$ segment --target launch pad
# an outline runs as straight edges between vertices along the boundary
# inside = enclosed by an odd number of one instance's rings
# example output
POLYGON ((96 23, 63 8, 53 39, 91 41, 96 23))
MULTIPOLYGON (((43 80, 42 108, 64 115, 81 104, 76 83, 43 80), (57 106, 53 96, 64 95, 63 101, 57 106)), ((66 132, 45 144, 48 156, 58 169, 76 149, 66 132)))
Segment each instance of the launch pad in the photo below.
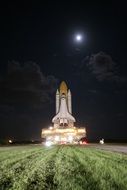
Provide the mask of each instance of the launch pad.
POLYGON ((74 124, 76 120, 75 119, 72 115, 72 107, 71 96, 71 92, 67 87, 66 83, 63 81, 61 84, 59 89, 57 89, 56 96, 56 115, 55 115, 52 120, 53 124, 54 125, 47 128, 42 129, 42 133, 41 136, 46 139, 46 142, 50 142, 53 144, 63 144, 70 143, 72 144, 77 143, 79 142, 81 138, 86 137, 86 130, 83 126, 83 128, 77 128, 74 124))
POLYGON ((63 143, 67 144, 65 143, 75 143, 79 141, 83 136, 84 138, 86 133, 85 128, 68 127, 64 128, 61 127, 57 128, 51 127, 48 129, 43 129, 42 132, 42 137, 47 139, 46 140, 46 141, 50 141, 54 143, 53 144, 59 143, 59 144, 63 143))

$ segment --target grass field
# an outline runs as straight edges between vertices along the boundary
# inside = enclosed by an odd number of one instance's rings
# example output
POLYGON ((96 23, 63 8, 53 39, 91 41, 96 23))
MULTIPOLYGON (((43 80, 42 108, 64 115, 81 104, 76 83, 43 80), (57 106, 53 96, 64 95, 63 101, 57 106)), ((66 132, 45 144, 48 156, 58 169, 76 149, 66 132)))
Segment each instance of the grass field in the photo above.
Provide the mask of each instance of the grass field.
POLYGON ((85 146, 64 146, 44 147, 40 145, 32 145, 30 146, 0 147, 0 190, 10 189, 15 190, 86 190, 127 190, 127 155, 123 155, 118 153, 113 153, 99 150, 85 146))

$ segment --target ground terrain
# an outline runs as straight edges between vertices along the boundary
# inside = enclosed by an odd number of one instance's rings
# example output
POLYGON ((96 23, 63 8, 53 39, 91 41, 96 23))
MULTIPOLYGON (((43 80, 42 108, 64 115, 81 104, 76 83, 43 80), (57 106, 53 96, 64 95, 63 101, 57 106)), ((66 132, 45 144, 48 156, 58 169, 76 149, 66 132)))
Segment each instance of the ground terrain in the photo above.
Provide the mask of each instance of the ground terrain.
POLYGON ((50 147, 46 147, 41 145, 31 145, 27 146, 20 146, 0 147, 0 190, 39 190, 86 190, 127 190, 127 155, 122 154, 120 153, 102 150, 98 147, 94 145, 92 147, 91 145, 75 146, 63 145, 50 147))
POLYGON ((93 147, 98 148, 99 149, 111 151, 116 152, 127 154, 127 144, 118 144, 112 143, 108 143, 103 145, 99 144, 88 144, 90 145, 89 148, 90 146, 93 147))

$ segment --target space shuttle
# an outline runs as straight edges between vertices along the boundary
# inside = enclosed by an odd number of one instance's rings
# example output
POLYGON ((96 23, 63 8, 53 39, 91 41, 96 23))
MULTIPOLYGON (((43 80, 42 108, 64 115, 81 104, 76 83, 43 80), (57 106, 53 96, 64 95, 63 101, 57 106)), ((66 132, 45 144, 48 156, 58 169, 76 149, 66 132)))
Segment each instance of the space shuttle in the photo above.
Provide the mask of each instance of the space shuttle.
POLYGON ((53 118, 52 121, 56 127, 63 126, 68 126, 72 127, 74 126, 74 122, 76 121, 74 117, 72 115, 72 107, 71 92, 67 87, 66 83, 63 80, 60 85, 60 87, 61 88, 57 89, 56 94, 56 114, 53 118))
POLYGON ((42 138, 45 138, 47 143, 48 143, 47 146, 49 146, 49 144, 58 144, 69 143, 74 144, 79 142, 81 138, 86 137, 86 131, 85 127, 76 127, 75 124, 76 121, 72 114, 72 99, 71 92, 68 88, 65 82, 63 81, 60 85, 56 92, 56 113, 52 120, 53 124, 54 125, 49 126, 49 128, 43 128, 41 134, 42 138))

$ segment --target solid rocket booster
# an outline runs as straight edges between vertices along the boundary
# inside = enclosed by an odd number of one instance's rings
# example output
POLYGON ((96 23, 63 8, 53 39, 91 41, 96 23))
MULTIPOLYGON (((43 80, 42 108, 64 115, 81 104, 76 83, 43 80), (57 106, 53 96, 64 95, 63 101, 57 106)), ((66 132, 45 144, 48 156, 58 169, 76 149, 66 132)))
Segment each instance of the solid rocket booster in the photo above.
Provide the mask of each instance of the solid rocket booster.
POLYGON ((67 97, 68 103, 68 107, 69 113, 73 114, 72 113, 72 108, 71 95, 70 89, 69 88, 67 97))
POLYGON ((58 89, 57 88, 56 95, 56 114, 57 114, 59 110, 59 106, 60 102, 59 99, 60 97, 58 89))

